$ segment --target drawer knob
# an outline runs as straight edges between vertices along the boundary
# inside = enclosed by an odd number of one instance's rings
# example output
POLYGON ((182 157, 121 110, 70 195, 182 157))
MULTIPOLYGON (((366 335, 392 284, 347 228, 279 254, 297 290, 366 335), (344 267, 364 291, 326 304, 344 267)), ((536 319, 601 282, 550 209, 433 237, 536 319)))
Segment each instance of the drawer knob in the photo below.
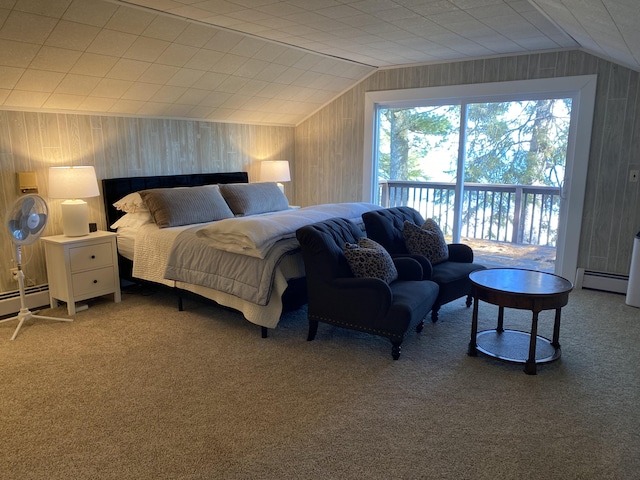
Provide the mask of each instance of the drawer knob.
POLYGON ((96 258, 95 255, 91 255, 91 259, 95 259, 96 258))
POLYGON ((98 280, 94 280, 93 283, 96 284, 98 283, 98 280))

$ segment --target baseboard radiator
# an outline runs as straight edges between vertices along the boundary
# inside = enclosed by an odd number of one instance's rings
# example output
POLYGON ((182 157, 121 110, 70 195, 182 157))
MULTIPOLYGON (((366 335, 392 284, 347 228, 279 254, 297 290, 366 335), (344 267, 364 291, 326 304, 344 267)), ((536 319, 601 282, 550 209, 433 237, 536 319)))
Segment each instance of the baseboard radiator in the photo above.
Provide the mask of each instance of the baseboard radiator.
MULTIPOLYGON (((27 308, 34 309, 43 306, 49 306, 49 294, 48 283, 36 286, 28 287, 25 288, 25 303, 27 308)), ((14 291, 4 292, 0 293, 0 318, 14 314, 20 311, 21 305, 19 289, 14 291)))
POLYGON ((578 268, 577 270, 575 286, 578 289, 588 289, 597 290, 615 293, 626 294, 627 290, 629 277, 624 275, 587 270, 583 268, 578 268))

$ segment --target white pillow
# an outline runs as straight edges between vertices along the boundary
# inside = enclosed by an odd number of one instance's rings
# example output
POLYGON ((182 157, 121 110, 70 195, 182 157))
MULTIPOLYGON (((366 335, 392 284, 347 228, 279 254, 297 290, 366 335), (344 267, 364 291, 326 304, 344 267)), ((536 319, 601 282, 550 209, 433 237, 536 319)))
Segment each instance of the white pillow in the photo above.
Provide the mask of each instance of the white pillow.
POLYGON ((109 227, 113 229, 128 227, 138 228, 143 225, 149 223, 153 223, 153 219, 150 212, 148 211, 141 211, 133 213, 128 213, 123 216, 109 227))
POLYGON ((127 195, 113 204, 116 209, 129 213, 142 212, 147 212, 149 211, 147 207, 141 197, 139 192, 134 192, 127 195))

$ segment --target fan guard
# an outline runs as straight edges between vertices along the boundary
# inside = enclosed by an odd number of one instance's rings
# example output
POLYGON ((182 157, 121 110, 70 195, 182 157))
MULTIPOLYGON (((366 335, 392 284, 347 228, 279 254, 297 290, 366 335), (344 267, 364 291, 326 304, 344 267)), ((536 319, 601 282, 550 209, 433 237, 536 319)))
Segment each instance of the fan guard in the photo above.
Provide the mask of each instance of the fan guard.
POLYGON ((40 237, 47 223, 48 217, 48 208, 46 202, 40 195, 30 194, 17 199, 10 208, 7 216, 8 220, 7 225, 10 237, 13 243, 19 246, 32 244, 40 237))

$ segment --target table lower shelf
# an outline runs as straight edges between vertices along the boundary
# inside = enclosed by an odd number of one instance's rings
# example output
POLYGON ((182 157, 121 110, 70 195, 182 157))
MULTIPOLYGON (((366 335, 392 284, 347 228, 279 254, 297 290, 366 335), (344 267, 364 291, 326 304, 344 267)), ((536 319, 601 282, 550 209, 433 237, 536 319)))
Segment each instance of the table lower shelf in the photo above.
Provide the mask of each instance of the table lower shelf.
MULTIPOLYGON (((513 363, 524 364, 527 362, 529 352, 530 334, 526 332, 505 329, 501 334, 494 329, 478 332, 476 339, 477 345, 477 350, 489 356, 505 361, 513 363)), ((561 354, 560 348, 556 348, 552 345, 550 340, 540 336, 536 336, 536 364, 541 364, 551 362, 560 358, 561 354)))

